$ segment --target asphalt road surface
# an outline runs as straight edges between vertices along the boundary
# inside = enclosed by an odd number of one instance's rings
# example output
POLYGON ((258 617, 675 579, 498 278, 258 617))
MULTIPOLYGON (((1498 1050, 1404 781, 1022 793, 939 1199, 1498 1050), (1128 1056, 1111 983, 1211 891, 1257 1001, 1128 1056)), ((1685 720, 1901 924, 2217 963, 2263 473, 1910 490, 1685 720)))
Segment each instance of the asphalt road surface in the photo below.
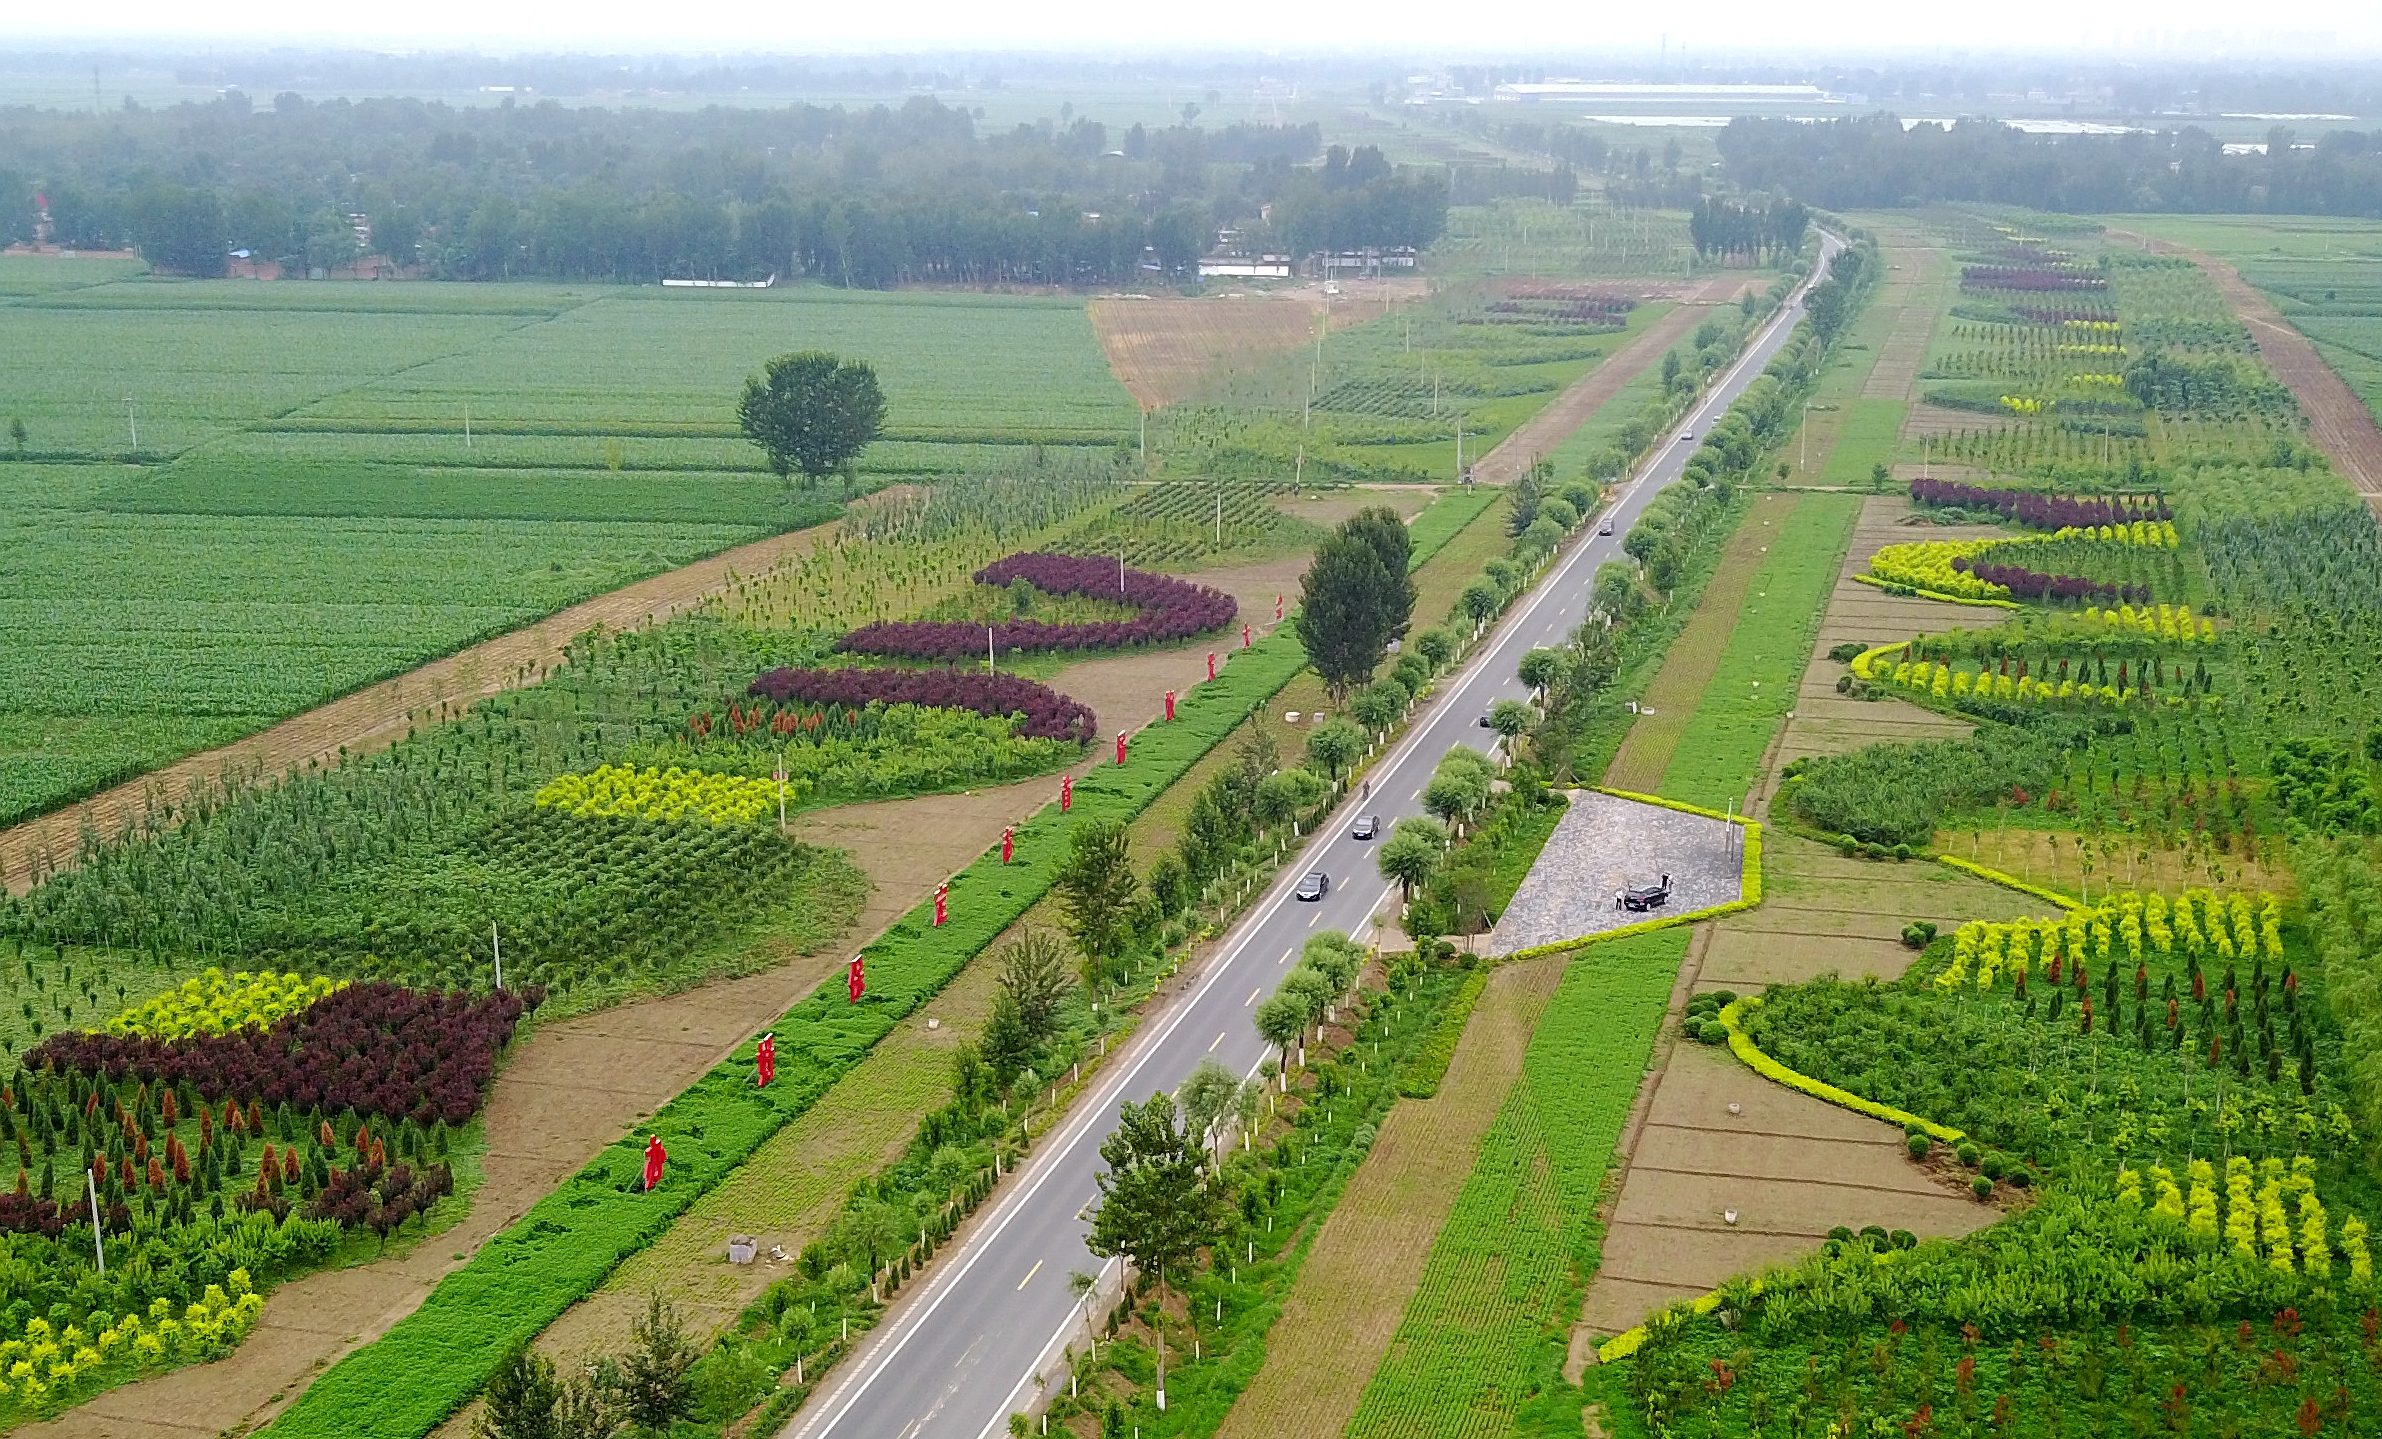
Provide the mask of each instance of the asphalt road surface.
POLYGON ((1699 437, 1776 355, 1802 314, 1800 290, 1608 507, 1611 536, 1586 526, 1532 591, 1516 602, 1463 669, 1441 681, 1406 737, 1371 771, 1371 798, 1351 797, 1167 1009, 1149 1017, 1093 1090, 1079 1096, 1065 1125, 1041 1140, 1022 1173, 1009 1180, 962 1246, 940 1256, 923 1288, 913 1290, 783 1433, 789 1439, 981 1439, 1004 1432, 1008 1415, 1033 1403, 1037 1372, 1059 1373, 1062 1347, 1082 1334, 1082 1304, 1070 1290, 1071 1272, 1096 1273, 1112 1285, 1117 1271, 1084 1248, 1102 1141, 1113 1130, 1120 1102, 1178 1086, 1204 1059, 1213 1058, 1239 1073, 1252 1073, 1270 1052, 1251 1023, 1254 1008, 1288 972, 1303 941, 1327 927, 1363 937, 1389 892, 1372 858, 1377 845, 1348 837, 1357 816, 1378 813, 1386 826, 1423 811, 1419 796, 1438 759, 1458 743, 1487 749, 1497 736, 1478 722, 1495 700, 1528 696, 1515 671, 1527 649, 1560 644, 1585 617, 1595 567, 1622 554, 1620 541, 1657 490, 1678 478, 1699 437), (1320 869, 1331 881, 1320 903, 1291 898, 1300 877, 1320 869))

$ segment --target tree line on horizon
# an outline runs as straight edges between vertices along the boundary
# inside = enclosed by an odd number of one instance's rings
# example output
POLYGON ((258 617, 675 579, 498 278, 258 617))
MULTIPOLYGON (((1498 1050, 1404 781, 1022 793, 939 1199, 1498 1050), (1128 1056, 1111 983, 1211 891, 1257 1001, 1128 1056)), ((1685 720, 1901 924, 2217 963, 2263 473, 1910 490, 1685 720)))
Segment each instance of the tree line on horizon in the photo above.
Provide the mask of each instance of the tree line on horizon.
POLYGON ((1816 123, 1738 117, 1716 138, 1727 178, 1747 190, 1778 190, 1812 204, 1840 209, 1898 207, 1953 202, 2004 204, 2051 212, 2301 213, 2382 217, 2382 132, 2332 131, 2303 144, 2287 126, 2270 127, 2263 152, 2226 153, 2223 142, 2197 126, 2123 135, 2042 135, 1986 120, 1966 120, 1949 127, 1929 120, 1908 125, 1890 113, 1816 123))
POLYGON ((1316 124, 1197 126, 1195 105, 1175 125, 1114 130, 1088 117, 986 132, 972 112, 920 95, 898 107, 665 110, 540 104, 461 107, 412 99, 312 102, 288 93, 264 107, 233 91, 210 103, 92 113, 35 110, 11 116, 10 160, 0 171, 0 244, 33 238, 37 194, 46 197, 56 242, 78 249, 136 248, 158 268, 191 275, 222 275, 232 250, 300 269, 339 269, 371 252, 439 278, 607 280, 813 278, 870 289, 908 282, 1096 284, 1187 272, 1221 227, 1241 230, 1250 245, 1297 254, 1334 247, 1426 245, 1444 229, 1449 187, 1444 174, 1390 166, 1374 148, 1326 150, 1316 124))

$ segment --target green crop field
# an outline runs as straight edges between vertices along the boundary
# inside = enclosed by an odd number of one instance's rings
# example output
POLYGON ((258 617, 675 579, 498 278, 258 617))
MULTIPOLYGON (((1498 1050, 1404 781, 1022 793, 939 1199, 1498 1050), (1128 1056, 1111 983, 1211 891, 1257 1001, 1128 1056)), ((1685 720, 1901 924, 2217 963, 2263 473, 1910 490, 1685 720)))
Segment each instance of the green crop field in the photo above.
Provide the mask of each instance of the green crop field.
POLYGON ((1427 1262, 1424 1278, 1348 1429, 1349 1438, 1580 1433, 1579 1392, 1558 1383, 1569 1331, 1601 1249, 1596 1203, 1685 947, 1686 931, 1674 928, 1593 947, 1573 960, 1530 1042, 1522 1077, 1511 1090, 1427 1262), (1568 1416, 1545 1412, 1568 1404, 1568 1416))

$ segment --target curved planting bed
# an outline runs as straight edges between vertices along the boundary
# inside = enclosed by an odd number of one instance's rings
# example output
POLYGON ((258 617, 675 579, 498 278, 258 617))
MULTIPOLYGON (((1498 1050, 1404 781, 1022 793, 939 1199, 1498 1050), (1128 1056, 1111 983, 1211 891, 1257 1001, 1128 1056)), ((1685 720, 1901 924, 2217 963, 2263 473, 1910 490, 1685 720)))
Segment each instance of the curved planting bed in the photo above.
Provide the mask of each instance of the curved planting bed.
POLYGON ((473 996, 415 992, 384 983, 347 984, 288 1011, 292 976, 209 973, 169 1004, 138 1007, 107 1032, 61 1032, 33 1048, 0 1094, 0 1125, 12 1136, 20 1165, 13 1192, 0 1194, 0 1245, 12 1261, 0 1339, 0 1427, 50 1414, 145 1372, 222 1354, 248 1334, 264 1305, 258 1286, 338 1258, 365 1231, 383 1241, 453 1193, 449 1130, 476 1115, 499 1052, 540 991, 473 996), (187 1021, 200 1012, 230 1022, 215 1032, 187 1021), (94 1243, 103 1241, 110 1261, 103 1275, 94 1271, 94 1243))
POLYGON ((2031 600, 2050 599, 2062 602, 2080 603, 2089 600, 2112 600, 2139 605, 2151 599, 2148 586, 2102 582, 2080 576, 2043 574, 2023 567, 1982 562, 1965 556, 1951 560, 1953 570, 1973 576, 1989 586, 1998 586, 2014 598, 2031 600))
POLYGON ((2006 519, 2040 530, 2085 529, 2173 519, 2173 509, 2158 497, 2083 498, 1986 487, 1929 479, 1914 479, 1908 488, 1913 502, 1933 506, 1996 510, 2006 519))
POLYGON ((963 622, 901 621, 872 623, 843 636, 835 647, 850 653, 926 659, 959 659, 982 655, 989 646, 1001 652, 1100 649, 1167 643, 1223 628, 1237 616, 1237 602, 1219 591, 1168 576, 1119 567, 1115 558, 1022 552, 993 563, 972 577, 979 584, 1002 586, 1021 580, 1047 594, 1083 596, 1138 607, 1134 620, 1077 623, 1013 620, 991 626, 963 622))
MULTIPOLYGON (((887 669, 794 669, 782 667, 762 674, 748 687, 747 695, 785 708, 772 711, 759 706, 733 708, 727 721, 732 729, 770 728, 790 721, 785 733, 812 723, 817 707, 840 707, 848 711, 875 703, 969 710, 985 716, 1023 716, 1018 733, 1026 738, 1052 738, 1087 743, 1098 734, 1096 716, 1088 707, 1044 685, 1013 676, 887 669)), ((699 717, 709 733, 709 714, 699 717)), ((912 628, 942 628, 923 624, 912 628)))

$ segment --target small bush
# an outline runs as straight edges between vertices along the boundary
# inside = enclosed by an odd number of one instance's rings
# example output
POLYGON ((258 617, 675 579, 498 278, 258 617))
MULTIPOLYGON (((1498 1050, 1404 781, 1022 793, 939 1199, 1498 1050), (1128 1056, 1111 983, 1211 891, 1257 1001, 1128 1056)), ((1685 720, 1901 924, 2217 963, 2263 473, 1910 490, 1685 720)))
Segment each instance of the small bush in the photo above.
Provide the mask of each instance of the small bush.
POLYGON ((1964 1141, 1957 1146, 1955 1153, 1962 1165, 1973 1169, 1977 1167, 1981 1160, 1981 1151, 1975 1143, 1964 1141))
POLYGON ((1832 647, 1827 655, 1835 663, 1849 664, 1861 654, 1865 648, 1861 643, 1848 641, 1832 647))
POLYGON ((1891 1242, 1894 1248, 1901 1250, 1907 1250, 1914 1249, 1918 1243, 1918 1238, 1913 1232, 1906 1230, 1894 1230, 1891 1235, 1891 1242))
POLYGON ((1910 1154, 1916 1160, 1923 1160, 1927 1158, 1932 1148, 1932 1140, 1924 1134, 1914 1134, 1907 1138, 1906 1144, 1910 1154))
POLYGON ((1727 1027, 1718 1020, 1709 1020, 1702 1023, 1697 1031, 1698 1039, 1707 1044, 1718 1045, 1726 1043, 1728 1035, 1727 1027))
POLYGON ((2008 1167, 2002 1177, 2004 1181, 2014 1188, 2027 1188, 2032 1184, 2034 1177, 2031 1170, 2023 1165, 2013 1165, 2008 1167))
POLYGON ((1983 1155, 1979 1164, 1980 1174, 1989 1179, 1998 1179, 2002 1177, 2008 1166, 2004 1156, 1997 1151, 1990 1151, 1983 1155))
POLYGON ((1936 937, 1939 928, 1931 921, 1914 921, 1905 925, 1901 933, 1901 941, 1907 947, 1914 950, 1924 950, 1936 937))
POLYGON ((1988 1199, 1992 1193, 1994 1181, 1980 1174, 1971 1179, 1970 1188, 1979 1200, 1988 1199))

